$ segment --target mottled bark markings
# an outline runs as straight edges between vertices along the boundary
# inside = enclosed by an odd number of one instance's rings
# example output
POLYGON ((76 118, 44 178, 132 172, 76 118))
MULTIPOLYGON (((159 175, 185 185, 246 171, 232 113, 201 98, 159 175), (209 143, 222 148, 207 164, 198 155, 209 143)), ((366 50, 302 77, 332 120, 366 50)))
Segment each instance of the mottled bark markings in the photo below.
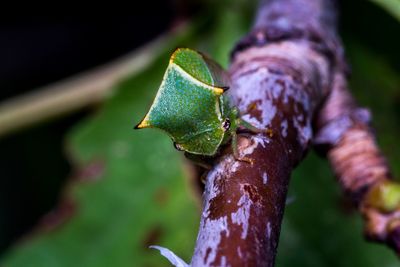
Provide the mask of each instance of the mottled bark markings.
POLYGON ((253 164, 234 160, 230 148, 225 149, 215 161, 215 165, 207 177, 201 221, 197 242, 191 266, 273 266, 276 252, 290 174, 306 153, 312 140, 328 157, 343 189, 353 197, 367 220, 367 235, 400 249, 400 224, 398 210, 386 215, 362 203, 365 193, 375 184, 387 180, 390 176, 386 163, 375 143, 374 138, 368 126, 369 114, 365 109, 358 108, 347 90, 346 77, 348 71, 342 46, 336 32, 336 9, 333 0, 266 0, 261 2, 252 32, 237 44, 232 54, 232 64, 230 68, 231 84, 230 94, 233 104, 237 106, 243 118, 258 127, 272 129, 272 135, 247 133, 239 138, 239 151, 241 155, 253 159, 253 164), (360 168, 360 162, 369 163, 369 168, 360 168), (313 129, 317 132, 313 139, 313 129))
POLYGON ((228 147, 224 152, 208 175, 204 195, 203 213, 195 251, 192 261, 192 266, 272 266, 274 260, 279 238, 280 227, 286 199, 287 187, 291 171, 302 158, 309 146, 312 136, 311 117, 328 88, 320 86, 329 84, 328 61, 303 42, 297 45, 283 42, 265 47, 248 49, 237 54, 231 68, 232 87, 229 92, 234 104, 239 108, 243 118, 260 128, 268 128, 272 130, 272 136, 246 133, 240 136, 239 143, 240 156, 252 157, 254 164, 234 160, 228 147), (296 57, 297 52, 308 57, 296 57), (294 53, 286 51, 289 46, 294 53))
POLYGON ((232 63, 230 70, 232 86, 229 92, 234 104, 238 107, 243 118, 258 127, 271 129, 273 134, 243 134, 239 140, 239 153, 254 160, 254 165, 234 160, 228 147, 216 160, 214 168, 208 175, 204 195, 203 212, 195 251, 191 266, 273 266, 276 252, 290 173, 303 157, 311 142, 328 157, 342 187, 353 199, 363 214, 366 221, 366 234, 369 238, 387 243, 400 252, 400 211, 383 212, 367 202, 369 192, 390 178, 390 171, 376 144, 371 130, 368 125, 370 118, 369 111, 357 107, 347 88, 346 78, 348 71, 342 46, 336 32, 336 9, 333 0, 265 0, 261 2, 252 32, 237 44, 232 54, 232 63), (317 132, 314 138, 313 129, 317 132))

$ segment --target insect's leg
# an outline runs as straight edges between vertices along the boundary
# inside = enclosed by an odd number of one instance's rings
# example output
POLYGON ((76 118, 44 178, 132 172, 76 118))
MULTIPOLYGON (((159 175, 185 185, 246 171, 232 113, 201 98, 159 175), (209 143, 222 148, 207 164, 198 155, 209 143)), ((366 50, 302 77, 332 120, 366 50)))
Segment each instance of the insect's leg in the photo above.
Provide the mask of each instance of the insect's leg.
POLYGON ((238 140, 237 134, 238 133, 234 132, 232 134, 232 139, 231 143, 232 147, 233 155, 236 160, 246 162, 252 164, 253 164, 253 160, 251 158, 245 157, 240 157, 238 149, 238 144, 237 140, 238 140))
POLYGON ((201 184, 206 184, 207 179, 208 171, 204 171, 206 172, 203 172, 200 178, 200 181, 203 183, 201 184))
POLYGON ((237 119, 237 124, 244 127, 245 128, 255 133, 265 133, 271 138, 273 135, 273 133, 272 129, 268 128, 264 129, 260 129, 256 127, 250 123, 240 118, 237 119))
POLYGON ((192 160, 193 163, 197 165, 206 170, 210 170, 212 169, 212 165, 209 164, 203 161, 199 160, 198 161, 196 160, 192 160))

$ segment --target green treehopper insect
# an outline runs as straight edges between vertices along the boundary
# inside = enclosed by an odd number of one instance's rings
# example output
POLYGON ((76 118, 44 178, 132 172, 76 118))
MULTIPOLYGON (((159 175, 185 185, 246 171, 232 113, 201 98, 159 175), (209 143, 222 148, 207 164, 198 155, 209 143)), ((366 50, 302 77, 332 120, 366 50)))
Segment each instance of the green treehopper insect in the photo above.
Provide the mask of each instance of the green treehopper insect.
MULTIPOLYGON (((186 48, 178 48, 172 55, 158 92, 148 112, 140 123, 136 125, 134 129, 149 128, 158 128, 166 132, 172 139, 176 148, 190 154, 208 156, 215 156, 220 146, 232 140, 232 146, 235 156, 238 160, 237 143, 237 128, 241 126, 257 132, 261 132, 257 128, 242 120, 236 108, 230 105, 228 97, 224 93, 229 87, 229 78, 223 69, 215 62, 199 52, 186 48)), ((249 161, 246 157, 239 160, 249 161)))

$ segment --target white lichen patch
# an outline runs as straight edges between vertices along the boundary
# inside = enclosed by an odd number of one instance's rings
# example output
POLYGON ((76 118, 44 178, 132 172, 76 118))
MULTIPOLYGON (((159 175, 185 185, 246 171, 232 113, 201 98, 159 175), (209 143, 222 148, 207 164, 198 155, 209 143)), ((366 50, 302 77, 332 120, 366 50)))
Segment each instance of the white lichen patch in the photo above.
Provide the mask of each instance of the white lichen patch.
POLYGON ((249 155, 253 153, 256 148, 260 145, 264 148, 266 147, 266 146, 270 141, 271 140, 267 138, 260 135, 255 135, 257 136, 253 136, 251 140, 252 141, 250 145, 245 148, 241 151, 243 155, 249 155))
POLYGON ((271 223, 269 221, 267 224, 267 233, 266 231, 267 238, 270 238, 271 232, 272 231, 271 227, 271 223))
POLYGON ((197 252, 200 253, 200 258, 204 260, 201 264, 194 264, 195 266, 208 265, 215 261, 217 254, 217 249, 221 241, 223 235, 229 238, 228 220, 227 216, 225 216, 214 220, 207 218, 204 222, 200 227, 202 229, 206 229, 208 231, 200 230, 199 235, 197 239, 197 246, 201 249, 197 252))
POLYGON ((263 106, 262 110, 262 114, 263 122, 262 122, 265 127, 271 124, 272 120, 273 120, 277 113, 277 108, 273 102, 274 101, 270 101, 264 100, 262 104, 263 106))
POLYGON ((284 89, 284 86, 280 83, 275 81, 275 80, 271 80, 274 81, 272 85, 271 83, 271 90, 272 96, 275 100, 276 99, 280 98, 284 89))
POLYGON ((250 213, 251 203, 252 203, 248 195, 247 194, 243 194, 239 200, 237 204, 239 208, 236 212, 232 213, 231 216, 232 223, 243 226, 242 227, 241 239, 245 239, 247 237, 249 226, 250 213))
POLYGON ((209 201, 204 202, 206 203, 203 209, 203 213, 202 216, 206 219, 209 215, 210 200, 214 199, 219 193, 219 191, 218 187, 215 182, 217 179, 221 179, 221 175, 226 172, 225 171, 228 163, 229 164, 234 164, 234 161, 228 159, 228 161, 223 161, 222 163, 218 164, 208 173, 207 177, 207 181, 206 185, 204 194, 209 197, 209 201))
POLYGON ((241 162, 236 159, 232 156, 231 155, 229 156, 225 156, 220 163, 218 163, 208 175, 208 176, 207 180, 212 179, 216 179, 216 177, 218 177, 223 174, 225 175, 227 173, 226 170, 229 170, 229 174, 230 172, 232 174, 236 172, 239 167, 241 163, 241 162))
POLYGON ((268 174, 265 172, 264 172, 262 177, 263 181, 263 183, 265 186, 268 182, 268 174))
MULTIPOLYGON (((255 118, 248 114, 244 114, 242 118, 259 128, 267 127, 271 122, 277 113, 277 108, 273 102, 271 97, 266 98, 262 96, 254 91, 248 90, 248 84, 258 84, 264 88, 269 88, 269 80, 264 78, 269 75, 268 69, 264 67, 261 67, 254 72, 254 74, 250 75, 239 76, 235 81, 233 86, 238 99, 246 99, 246 103, 236 103, 239 109, 243 111, 247 110, 248 103, 253 103, 262 100, 261 107, 262 105, 261 113, 262 111, 261 118, 255 118), (261 119, 262 121, 258 120, 261 119)), ((279 95, 282 89, 277 86, 273 94, 279 95)))
POLYGON ((230 159, 234 161, 233 164, 232 164, 230 169, 231 173, 235 173, 240 165, 240 162, 239 162, 233 157, 230 159))
POLYGON ((205 195, 209 198, 205 201, 205 205, 203 211, 199 234, 197 238, 197 246, 198 250, 195 252, 200 254, 200 257, 193 257, 202 262, 192 262, 193 265, 198 266, 208 265, 215 261, 217 254, 217 250, 223 236, 228 237, 230 234, 228 226, 228 217, 225 216, 214 219, 210 218, 210 205, 213 199, 218 196, 220 193, 217 183, 218 179, 222 179, 222 174, 226 172, 227 166, 235 164, 235 161, 228 158, 219 164, 208 174, 206 187, 205 190, 205 195), (201 230, 203 229, 207 229, 207 231, 201 230))
POLYGON ((303 114, 299 114, 298 116, 297 114, 297 119, 299 122, 303 122, 304 120, 304 115, 303 114))
POLYGON ((261 128, 260 129, 264 127, 262 123, 255 117, 254 117, 250 114, 246 114, 242 116, 241 115, 241 119, 242 119, 257 128, 261 128))
POLYGON ((306 121, 305 125, 303 125, 295 118, 294 117, 292 121, 294 127, 297 131, 298 140, 302 145, 303 146, 307 146, 307 145, 310 141, 312 137, 312 134, 311 121, 309 120, 306 121))
POLYGON ((240 258, 244 257, 243 256, 240 245, 237 249, 237 253, 239 257, 240 258))
POLYGON ((229 267, 232 265, 228 264, 227 265, 227 260, 225 256, 222 256, 221 258, 221 262, 220 266, 229 267))
POLYGON ((287 137, 288 123, 288 122, 286 119, 282 121, 281 124, 281 134, 283 137, 287 137))

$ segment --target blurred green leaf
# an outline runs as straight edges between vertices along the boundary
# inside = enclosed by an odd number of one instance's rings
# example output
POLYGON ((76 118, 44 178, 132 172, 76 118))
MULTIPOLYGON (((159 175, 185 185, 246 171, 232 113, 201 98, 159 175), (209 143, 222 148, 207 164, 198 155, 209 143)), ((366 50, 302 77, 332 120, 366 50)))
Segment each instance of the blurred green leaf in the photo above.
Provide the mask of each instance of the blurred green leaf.
POLYGON ((70 153, 79 167, 84 168, 98 161, 100 173, 93 177, 83 177, 84 181, 75 181, 68 195, 76 205, 71 219, 51 232, 40 232, 37 236, 20 245, 9 253, 3 264, 7 266, 159 266, 165 261, 156 251, 148 249, 148 245, 162 245, 168 247, 184 258, 188 260, 193 249, 199 217, 198 211, 186 184, 185 177, 179 154, 175 151, 167 137, 155 131, 133 132, 132 128, 142 115, 163 74, 172 47, 168 46, 168 52, 161 55, 158 61, 142 74, 121 84, 116 94, 95 117, 84 122, 74 130, 68 140, 70 153))
POLYGON ((400 20, 400 0, 370 0, 385 9, 386 11, 399 20, 400 20))

